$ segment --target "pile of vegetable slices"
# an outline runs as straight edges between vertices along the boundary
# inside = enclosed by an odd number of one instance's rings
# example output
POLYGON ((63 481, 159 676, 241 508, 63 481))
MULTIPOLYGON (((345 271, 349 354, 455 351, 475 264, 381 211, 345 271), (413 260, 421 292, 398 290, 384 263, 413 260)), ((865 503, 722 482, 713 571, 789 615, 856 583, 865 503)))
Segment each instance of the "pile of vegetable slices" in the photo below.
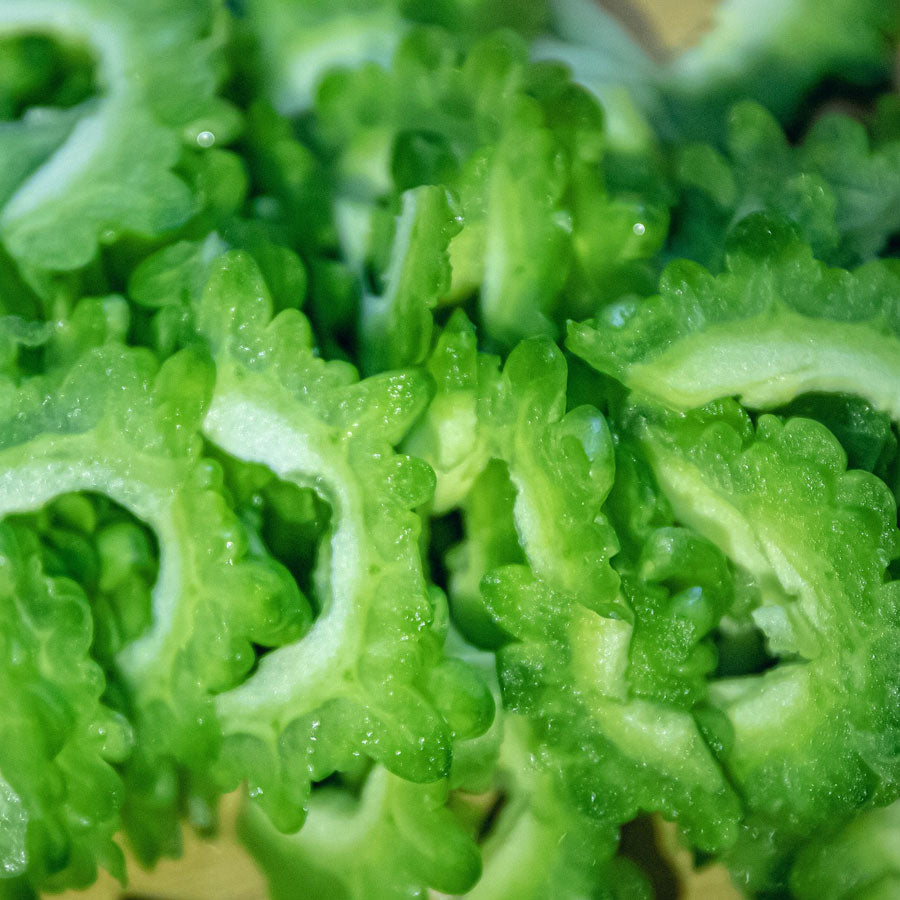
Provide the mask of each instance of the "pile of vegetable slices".
POLYGON ((219 797, 246 783, 250 799, 240 829, 277 899, 384 900, 461 894, 477 900, 592 900, 654 896, 654 874, 620 848, 622 828, 650 814, 672 821, 699 864, 720 861, 747 897, 838 900, 900 896, 900 583, 897 499, 900 488, 900 100, 891 83, 900 19, 898 0, 729 0, 693 48, 660 62, 590 0, 0 0, 0 899, 21 900, 92 884, 101 868, 125 878, 123 846, 145 865, 180 852, 182 827, 214 831, 219 797))

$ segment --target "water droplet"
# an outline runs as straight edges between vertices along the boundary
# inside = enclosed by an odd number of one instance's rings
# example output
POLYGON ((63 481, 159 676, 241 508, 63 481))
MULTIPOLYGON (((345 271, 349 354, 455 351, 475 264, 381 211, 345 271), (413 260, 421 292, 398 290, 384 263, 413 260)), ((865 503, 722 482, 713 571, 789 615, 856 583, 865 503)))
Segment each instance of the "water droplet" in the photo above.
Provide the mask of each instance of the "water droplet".
POLYGON ((215 136, 213 132, 207 130, 203 130, 197 134, 196 140, 198 145, 202 148, 210 148, 215 142, 215 136))
POLYGON ((633 233, 637 236, 643 236, 646 231, 646 226, 642 223, 638 222, 633 225, 633 233))

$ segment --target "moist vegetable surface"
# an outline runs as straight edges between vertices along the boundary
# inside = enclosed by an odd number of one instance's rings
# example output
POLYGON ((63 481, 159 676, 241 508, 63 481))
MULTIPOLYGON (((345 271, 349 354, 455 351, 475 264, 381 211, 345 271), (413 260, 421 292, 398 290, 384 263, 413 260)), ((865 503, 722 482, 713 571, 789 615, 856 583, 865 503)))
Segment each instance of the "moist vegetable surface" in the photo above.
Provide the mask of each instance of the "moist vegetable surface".
POLYGON ((101 868, 126 881, 125 854, 144 867, 180 853, 183 828, 214 832, 220 796, 245 785, 240 833, 277 899, 391 900, 462 895, 481 900, 593 900, 655 896, 659 875, 629 838, 649 816, 672 821, 698 864, 721 863, 747 898, 888 898, 900 891, 900 617, 897 423, 900 418, 900 103, 891 82, 900 24, 897 2, 728 0, 692 47, 662 58, 589 0, 127 0, 0 1, 0 899, 21 900, 92 885, 101 868))

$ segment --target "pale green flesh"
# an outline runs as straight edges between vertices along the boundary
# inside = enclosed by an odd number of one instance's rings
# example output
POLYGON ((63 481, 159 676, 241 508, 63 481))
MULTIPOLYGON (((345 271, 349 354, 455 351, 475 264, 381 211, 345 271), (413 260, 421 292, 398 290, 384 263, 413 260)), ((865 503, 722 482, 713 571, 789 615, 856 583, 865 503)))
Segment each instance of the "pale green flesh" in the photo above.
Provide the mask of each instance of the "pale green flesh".
POLYGON ((633 759, 640 759, 642 765, 654 767, 697 785, 710 793, 727 789, 720 769, 690 714, 649 701, 634 699, 624 703, 597 697, 592 699, 593 712, 603 732, 623 754, 633 759))
POLYGON ((217 697, 216 708, 226 733, 245 730, 259 722, 262 710, 295 716, 314 708, 339 689, 342 661, 355 658, 360 635, 359 593, 367 566, 361 496, 357 482, 348 470, 336 446, 330 445, 327 428, 293 404, 286 413, 265 400, 271 384, 262 379, 255 390, 232 388, 216 392, 204 423, 204 433, 222 449, 242 459, 266 465, 282 479, 306 486, 315 483, 322 486, 334 508, 335 527, 331 543, 331 597, 310 632, 298 641, 267 654, 256 673, 243 684, 217 697))
POLYGON ((114 26, 91 15, 77 4, 38 0, 5 0, 0 9, 0 35, 39 31, 82 42, 89 46, 97 56, 98 80, 104 91, 103 99, 96 111, 79 122, 64 143, 53 155, 51 159, 21 185, 2 210, 0 222, 5 226, 15 222, 36 208, 64 195, 68 184, 87 170, 98 155, 104 153, 115 125, 121 118, 121 109, 128 106, 126 98, 130 92, 128 51, 114 26))
POLYGON ((784 664, 761 675, 746 676, 714 682, 710 685, 710 700, 726 713, 734 730, 734 745, 730 758, 730 768, 741 777, 746 777, 750 772, 768 759, 796 752, 797 746, 815 741, 817 730, 830 713, 828 698, 816 689, 815 663, 784 664))
MULTIPOLYGON (((796 598, 810 623, 823 629, 826 625, 826 613, 812 581, 794 562, 793 544, 788 533, 774 522, 755 522, 724 496, 708 485, 692 465, 675 454, 665 452, 661 447, 654 446, 648 450, 655 475, 672 506, 677 519, 719 546, 728 558, 752 575, 766 600, 786 609, 796 598)), ((771 645, 783 646, 789 631, 790 650, 810 659, 819 654, 819 641, 808 625, 768 613, 756 618, 771 645)), ((801 555, 806 562, 815 558, 813 551, 808 547, 801 555)))
POLYGON ((776 317, 711 326, 700 332, 680 339, 650 363, 637 363, 628 369, 625 380, 630 388, 654 397, 672 408, 688 410, 726 396, 736 396, 751 408, 774 408, 808 392, 843 392, 859 395, 876 407, 900 421, 900 361, 897 338, 880 333, 870 325, 813 319, 782 311, 776 317))
POLYGON ((28 857, 26 842, 27 837, 28 815, 21 799, 4 779, 0 772, 0 879, 18 876, 27 869, 28 857))
POLYGON ((751 517, 710 486, 690 463, 652 443, 647 446, 654 472, 678 520, 715 542, 732 561, 746 570, 772 595, 774 606, 761 606, 754 618, 774 652, 785 651, 814 662, 785 663, 761 676, 744 676, 710 683, 710 699, 726 713, 734 730, 734 748, 730 762, 735 771, 746 771, 758 762, 760 756, 796 746, 799 736, 813 737, 813 728, 822 721, 824 697, 816 692, 816 658, 823 654, 821 634, 836 626, 852 632, 852 623, 838 624, 840 598, 822 596, 828 562, 820 559, 809 546, 804 553, 793 546, 804 537, 790 534, 785 527, 751 517))
POLYGON ((90 491, 104 494, 123 506, 153 529, 159 542, 160 554, 158 577, 152 593, 153 624, 150 630, 126 648, 120 656, 119 662, 123 670, 134 683, 139 684, 149 669, 158 667, 170 638, 176 636, 169 649, 172 654, 188 629, 183 616, 191 605, 178 602, 188 580, 183 571, 190 565, 183 557, 183 548, 188 545, 180 532, 178 521, 178 485, 183 473, 177 464, 131 454, 121 457, 107 451, 114 441, 98 441, 92 433, 80 435, 48 436, 0 452, 0 518, 12 514, 34 511, 67 492, 90 491))

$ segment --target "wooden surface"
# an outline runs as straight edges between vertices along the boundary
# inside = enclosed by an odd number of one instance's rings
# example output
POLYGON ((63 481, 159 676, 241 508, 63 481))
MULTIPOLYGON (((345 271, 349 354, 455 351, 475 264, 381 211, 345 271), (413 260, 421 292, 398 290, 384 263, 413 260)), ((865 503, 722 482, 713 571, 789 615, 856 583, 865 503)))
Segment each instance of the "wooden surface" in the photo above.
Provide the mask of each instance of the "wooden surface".
MULTIPOLYGON (((712 26, 715 10, 720 0, 601 0, 601 4, 618 15, 617 5, 622 2, 636 12, 640 26, 652 30, 652 40, 670 52, 676 52, 694 44, 702 34, 712 26)), ((627 14, 619 17, 628 23, 627 14)))
MULTIPOLYGON (((205 841, 186 835, 184 857, 179 861, 164 861, 150 874, 130 861, 128 889, 124 892, 117 882, 104 873, 90 891, 60 895, 63 900, 226 900, 265 900, 267 894, 265 882, 249 857, 237 844, 234 832, 234 821, 240 798, 236 793, 224 799, 222 814, 222 833, 216 841, 205 841)), ((687 47, 709 26, 717 0, 607 0, 604 5, 623 19, 632 31, 654 49, 661 47, 670 52, 687 47)), ((679 846, 674 826, 658 822, 659 848, 683 884, 678 900, 740 900, 740 895, 729 882, 727 874, 721 866, 711 866, 700 872, 692 872, 690 854, 679 846)), ((297 900, 317 900, 304 897, 298 884, 297 900)))

